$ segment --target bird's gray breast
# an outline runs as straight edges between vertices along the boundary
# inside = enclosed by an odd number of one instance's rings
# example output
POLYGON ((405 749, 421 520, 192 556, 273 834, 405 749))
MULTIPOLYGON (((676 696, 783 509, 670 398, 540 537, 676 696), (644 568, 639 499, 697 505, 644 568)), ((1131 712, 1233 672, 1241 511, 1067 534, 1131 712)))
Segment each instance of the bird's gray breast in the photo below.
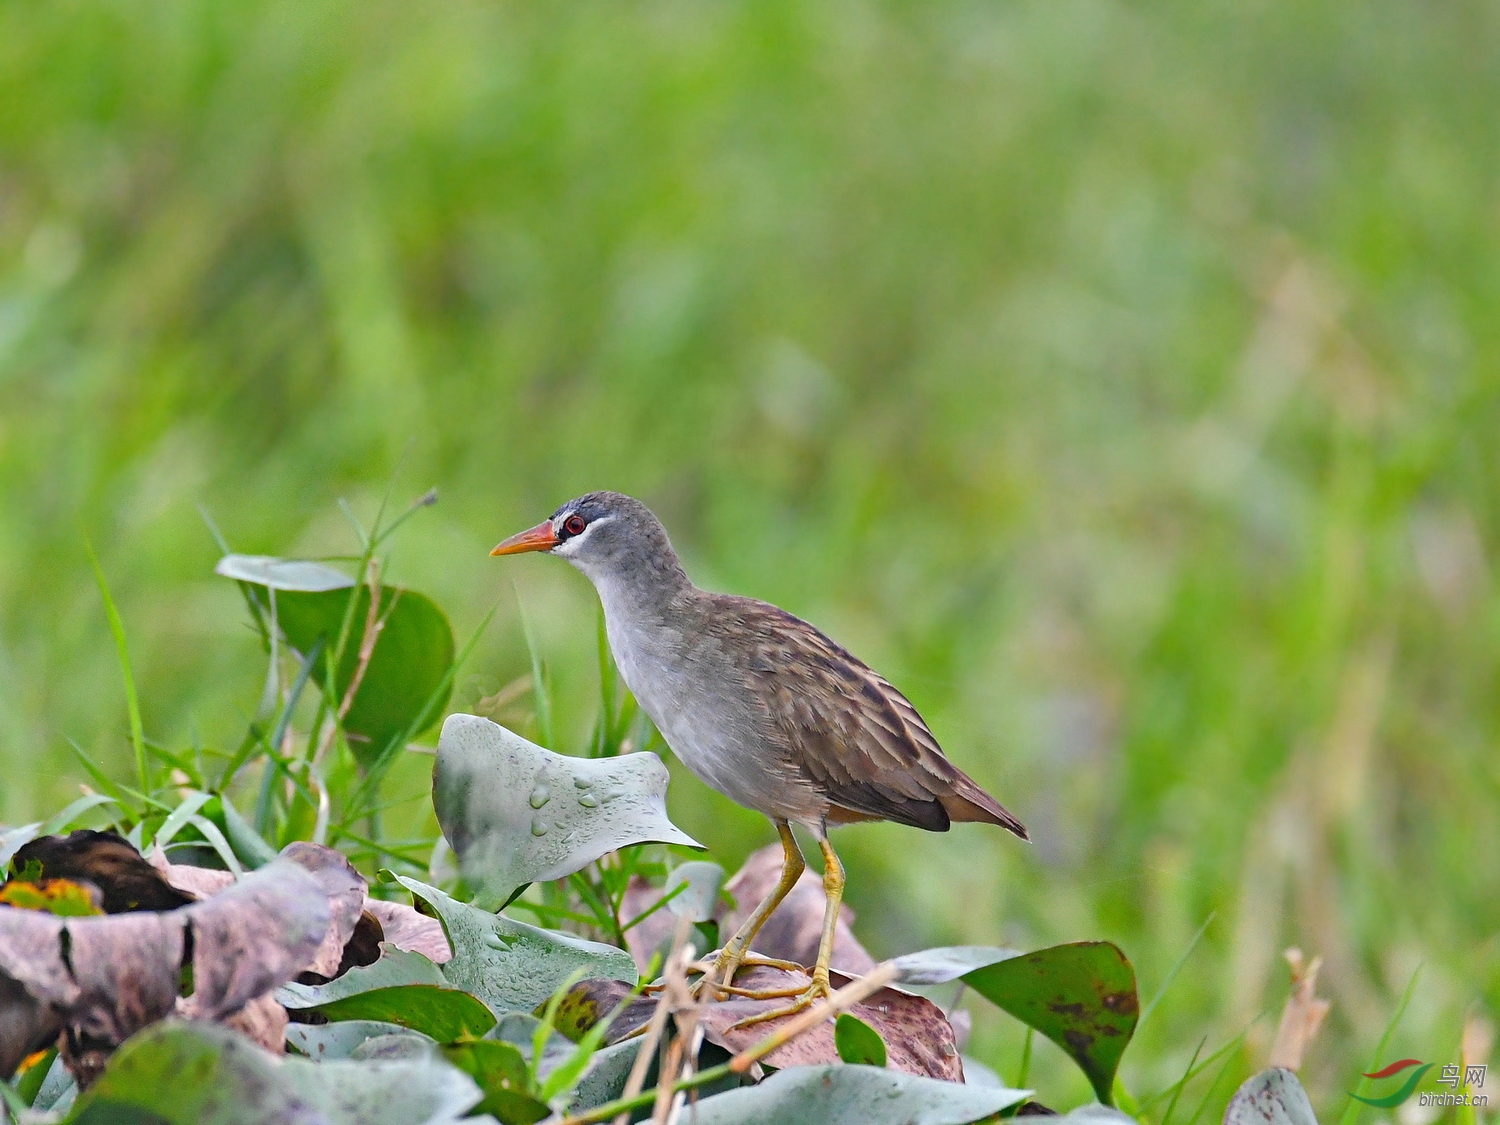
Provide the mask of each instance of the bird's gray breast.
POLYGON ((621 612, 605 601, 606 634, 623 679, 676 756, 702 781, 740 804, 772 817, 803 823, 820 823, 828 804, 788 762, 785 747, 766 706, 725 651, 720 640, 709 633, 621 612))

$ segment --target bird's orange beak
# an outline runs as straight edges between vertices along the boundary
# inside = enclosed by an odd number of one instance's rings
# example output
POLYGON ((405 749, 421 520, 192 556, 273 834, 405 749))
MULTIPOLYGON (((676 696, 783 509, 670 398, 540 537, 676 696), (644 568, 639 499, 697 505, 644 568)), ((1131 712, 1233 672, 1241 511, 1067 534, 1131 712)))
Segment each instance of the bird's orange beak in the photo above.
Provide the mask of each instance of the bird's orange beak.
POLYGON ((561 542, 555 534, 550 519, 534 527, 505 539, 489 553, 493 556, 498 556, 537 551, 549 551, 561 542))

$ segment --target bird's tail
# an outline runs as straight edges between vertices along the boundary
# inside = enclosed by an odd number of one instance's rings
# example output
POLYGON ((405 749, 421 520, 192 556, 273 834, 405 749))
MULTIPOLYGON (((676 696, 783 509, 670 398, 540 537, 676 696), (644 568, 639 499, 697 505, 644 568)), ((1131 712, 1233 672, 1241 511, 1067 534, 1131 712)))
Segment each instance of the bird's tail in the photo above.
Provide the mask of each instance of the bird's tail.
POLYGON ((1030 840, 1029 835, 1024 825, 968 776, 962 773, 950 792, 939 798, 950 819, 955 822, 978 822, 995 824, 1005 828, 1023 840, 1030 840))

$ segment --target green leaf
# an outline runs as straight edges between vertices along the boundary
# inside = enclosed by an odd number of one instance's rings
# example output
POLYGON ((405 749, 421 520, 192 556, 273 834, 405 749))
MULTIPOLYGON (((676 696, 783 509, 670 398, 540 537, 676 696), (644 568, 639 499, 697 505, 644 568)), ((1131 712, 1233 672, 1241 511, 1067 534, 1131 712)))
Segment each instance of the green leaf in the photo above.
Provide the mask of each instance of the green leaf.
MULTIPOLYGON (((14 1080, 14 1089, 24 1107, 30 1108, 35 1102, 45 1080, 58 1056, 58 1049, 54 1046, 46 1051, 40 1059, 35 1062, 22 1074, 14 1080)), ((0 1086, 5 1086, 4 1081, 0 1079, 0 1086)))
POLYGON ((444 985, 425 984, 405 984, 371 990, 319 1005, 311 1009, 332 1021, 349 1020, 375 1020, 393 1023, 422 1033, 437 1041, 446 1042, 468 1036, 479 1037, 495 1026, 496 1017, 480 1000, 466 992, 444 985))
POLYGON ((667 909, 677 917, 689 916, 696 923, 705 923, 714 920, 719 893, 724 879, 724 870, 719 864, 708 861, 693 861, 679 865, 668 876, 663 887, 663 895, 667 909))
POLYGON ((886 1067, 887 1054, 884 1042, 873 1027, 849 1013, 842 1013, 837 1018, 834 1031, 835 1045, 840 1059, 847 1064, 860 1064, 878 1067, 886 1067))
POLYGON ((422 954, 398 949, 388 943, 382 943, 380 957, 371 965, 355 967, 322 985, 307 985, 295 982, 287 984, 277 991, 276 1000, 289 1009, 310 1009, 374 990, 413 984, 445 986, 448 982, 441 969, 422 954))
POLYGON ((983 996, 1057 1044, 1081 1067, 1102 1104, 1112 1105, 1112 1085, 1122 1054, 1134 1031, 1139 1011, 1134 971, 1119 948, 1108 942, 1079 942, 1005 958, 962 974, 962 979, 983 996))
POLYGON ((257 869, 274 860, 278 853, 256 830, 225 796, 219 794, 204 806, 201 814, 219 828, 234 853, 248 869, 257 869))
POLYGON ((530 1012, 553 994, 576 970, 583 969, 589 978, 620 979, 634 984, 638 975, 631 956, 623 950, 557 932, 541 929, 461 903, 435 888, 404 876, 395 876, 398 882, 430 905, 441 920, 455 954, 441 969, 448 983, 478 996, 493 1012, 530 1012))
POLYGON ((1090 1102, 1059 1117, 1049 1119, 1050 1125, 1138 1125, 1137 1119, 1114 1108, 1090 1102))
POLYGON ((229 554, 220 559, 214 573, 246 583, 280 591, 316 593, 350 588, 355 585, 354 579, 336 569, 312 561, 280 559, 275 557, 229 554))
POLYGON ((784 1125, 788 1122, 817 1122, 821 1125, 965 1125, 985 1119, 1029 1096, 1026 1091, 963 1085, 875 1067, 840 1065, 790 1068, 778 1071, 759 1084, 701 1099, 692 1118, 694 1125, 784 1125))
POLYGON ((491 1114, 504 1125, 530 1125, 550 1115, 551 1107, 528 1092, 528 1067, 526 1059, 513 1044, 489 1040, 444 1045, 441 1051, 444 1058, 474 1079, 484 1093, 484 1099, 472 1112, 476 1114, 491 1114))
POLYGON ((454 713, 443 723, 434 775, 434 802, 439 822, 458 859, 465 881, 476 890, 476 905, 499 907, 525 884, 565 877, 615 849, 648 841, 700 846, 671 823, 664 809, 668 770, 654 754, 642 752, 606 759, 571 758, 551 752, 484 718, 454 713))
POLYGON ((342 1060, 317 1063, 302 1058, 273 1056, 232 1031, 207 1023, 170 1020, 154 1024, 131 1039, 114 1054, 101 1077, 77 1101, 71 1121, 78 1125, 117 1125, 122 1122, 174 1125, 283 1125, 288 1122, 323 1122, 329 1125, 451 1125, 461 1120, 482 1094, 471 1078, 432 1053, 374 1063, 342 1060))
POLYGON ((985 946, 954 946, 929 949, 903 955, 893 960, 898 972, 897 983, 920 985, 937 985, 961 978, 968 972, 1014 957, 1022 956, 1021 951, 1001 947, 985 946))
POLYGON ((138 772, 138 782, 143 792, 149 793, 152 787, 146 761, 145 741, 136 685, 123 624, 100 563, 90 542, 85 537, 85 547, 104 605, 122 674, 131 739, 138 772))
MULTIPOLYGON (((420 733, 437 719, 447 698, 435 696, 454 658, 455 646, 447 616, 428 598, 413 591, 381 586, 378 616, 385 621, 343 725, 358 760, 367 765, 379 756, 392 739, 407 732, 420 733)), ((349 596, 356 598, 352 630, 335 677, 332 698, 340 702, 356 672, 369 603, 369 589, 362 586, 351 595, 341 592, 280 594, 277 599, 278 621, 289 643, 300 652, 308 652, 321 636, 328 645, 336 643, 349 596)), ((311 676, 327 691, 327 662, 315 662, 311 676)))
POLYGON ((389 1036, 405 1036, 421 1043, 432 1043, 430 1037, 391 1022, 372 1020, 344 1020, 336 1022, 320 1024, 292 1023, 287 1026, 285 1038, 288 1044, 315 1061, 322 1061, 347 1058, 368 1041, 389 1036))
MULTIPOLYGON (((343 724, 357 759, 368 768, 396 737, 420 733, 436 721, 448 695, 441 690, 456 653, 449 620, 430 598, 411 590, 381 585, 377 617, 382 623, 377 641, 343 724)), ((354 601, 351 630, 331 686, 328 682, 328 665, 323 659, 312 662, 311 677, 335 704, 341 701, 359 666, 361 645, 370 604, 369 589, 332 568, 305 561, 231 555, 220 560, 215 572, 253 585, 276 590, 276 620, 289 645, 303 655, 310 653, 320 638, 330 649, 337 644, 352 597, 354 601)))
POLYGON ((1224 1116, 1224 1125, 1319 1125, 1308 1098, 1295 1073, 1285 1068, 1270 1068, 1255 1075, 1242 1084, 1231 1100, 1224 1116))
POLYGON ((528 1061, 534 1074, 539 1078, 545 1078, 572 1057, 578 1049, 575 1045, 533 1015, 525 1012, 513 1011, 502 1016, 496 1027, 485 1036, 485 1040, 509 1043, 517 1048, 528 1061), (535 1057, 538 1044, 542 1047, 540 1057, 535 1057))

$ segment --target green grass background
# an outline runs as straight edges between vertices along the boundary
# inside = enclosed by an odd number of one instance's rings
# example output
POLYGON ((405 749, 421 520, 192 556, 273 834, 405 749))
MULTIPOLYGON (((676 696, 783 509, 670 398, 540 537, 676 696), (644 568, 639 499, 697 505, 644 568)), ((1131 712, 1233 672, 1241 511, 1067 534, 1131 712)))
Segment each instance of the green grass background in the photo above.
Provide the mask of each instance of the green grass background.
MULTIPOLYGON (((463 636, 498 598, 501 608, 454 701, 462 707, 525 671, 517 591, 556 678, 561 722, 580 746, 593 712, 595 599, 582 577, 549 559, 489 560, 487 547, 587 488, 631 490, 660 511, 700 584, 771 599, 820 624, 904 688, 957 760, 1030 824, 1035 847, 973 825, 941 837, 883 825, 841 833, 861 933, 879 955, 950 941, 1031 945, 1108 936, 1133 956, 1148 996, 1210 913, 1215 920, 1125 1064, 1138 1094, 1173 1081, 1203 1034, 1212 1048, 1265 1010, 1228 1078, 1262 1062, 1285 988, 1284 945, 1322 954, 1333 1013, 1304 1076, 1333 1113, 1419 962, 1424 972, 1393 1051, 1455 1062, 1462 1018, 1500 1003, 1500 698, 1495 545, 1500 534, 1500 162, 1495 4, 1257 0, 1237 4, 1060 0, 907 3, 96 3, 0 4, 0 819, 14 823, 59 807, 81 781, 66 739, 127 771, 126 718, 111 643, 82 542, 94 541, 128 627, 149 733, 170 744, 237 742, 264 668, 197 505, 245 552, 350 552, 338 497, 368 519, 393 473, 399 497, 438 485, 443 501, 398 535, 391 573, 437 598, 463 636)), ((773 838, 768 826, 682 777, 671 794, 676 819, 728 861, 773 838)), ((1013 1077, 1021 1038, 998 1017, 980 1016, 974 1051, 1013 1077)), ((1044 1051, 1037 1063, 1062 1102, 1084 1088, 1044 1051)))

